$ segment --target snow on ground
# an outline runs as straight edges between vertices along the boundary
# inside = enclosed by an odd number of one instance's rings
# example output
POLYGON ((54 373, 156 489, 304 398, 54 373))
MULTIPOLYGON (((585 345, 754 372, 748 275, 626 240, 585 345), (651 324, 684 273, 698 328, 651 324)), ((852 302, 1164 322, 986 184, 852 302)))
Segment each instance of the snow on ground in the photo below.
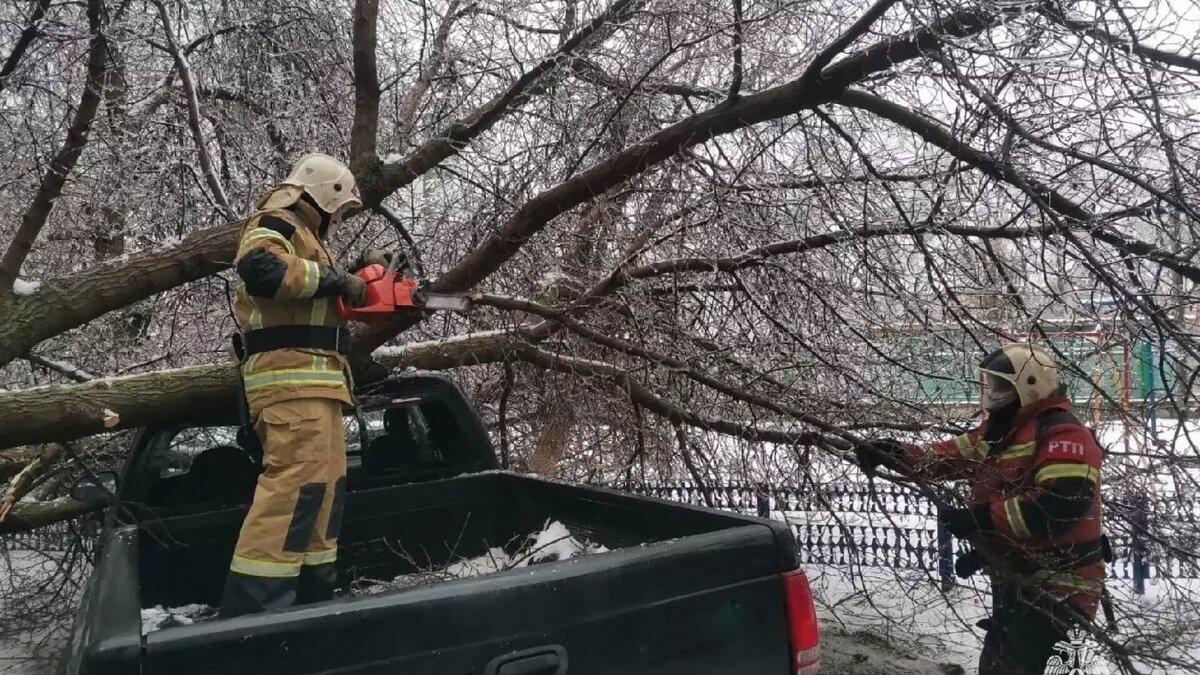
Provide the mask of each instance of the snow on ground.
POLYGON ((965 672, 960 665, 950 662, 936 660, 904 652, 897 645, 881 639, 875 634, 868 631, 850 631, 838 627, 822 626, 821 673, 836 675, 961 675, 965 672))
MULTIPOLYGON (((0 675, 49 675, 56 671, 63 643, 62 638, 51 629, 40 630, 35 627, 20 625, 0 625, 0 675)), ((31 551, 0 549, 0 592, 7 602, 18 602, 22 604, 10 606, 0 605, 0 617, 14 620, 13 608, 37 607, 39 603, 37 593, 24 592, 18 595, 15 589, 29 589, 54 578, 58 562, 53 556, 31 551)))
MULTIPOLYGON (((866 664, 880 649, 934 662, 946 673, 959 672, 951 666, 961 666, 965 675, 975 675, 984 632, 974 624, 987 616, 990 603, 986 577, 979 575, 942 593, 937 578, 918 571, 881 568, 809 565, 805 567, 816 597, 823 630, 825 648, 840 652, 839 658, 854 663, 853 652, 861 646, 866 664), (846 636, 853 638, 847 647, 846 636)), ((1200 656, 1200 618, 1195 615, 1200 589, 1200 580, 1161 580, 1148 580, 1145 595, 1138 597, 1129 583, 1109 580, 1121 632, 1114 636, 1120 643, 1128 640, 1141 651, 1196 663, 1200 656)), ((1147 675, 1169 675, 1200 671, 1158 663, 1139 663, 1139 670, 1147 675)), ((903 665, 891 670, 886 667, 825 671, 873 675, 905 675, 910 672, 903 665)), ((1105 665, 1109 674, 1121 672, 1110 656, 1105 665)), ((1090 675, 1102 675, 1104 671, 1095 667, 1090 675)))

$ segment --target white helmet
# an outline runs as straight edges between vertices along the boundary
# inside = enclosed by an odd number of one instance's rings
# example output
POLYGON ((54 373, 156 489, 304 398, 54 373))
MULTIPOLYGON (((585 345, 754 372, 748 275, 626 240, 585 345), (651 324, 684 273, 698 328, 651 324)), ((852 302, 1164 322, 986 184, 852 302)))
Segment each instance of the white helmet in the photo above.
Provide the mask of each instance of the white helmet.
POLYGON ((299 187, 309 194, 319 208, 329 214, 344 213, 350 210, 362 208, 362 203, 354 176, 347 166, 331 156, 320 153, 311 153, 299 159, 294 166, 291 174, 280 184, 299 187))
POLYGON ((988 355, 980 364, 980 370, 987 375, 985 388, 984 403, 985 408, 994 409, 1001 407, 1015 398, 1019 398, 1020 406, 1026 406, 1049 397, 1057 392, 1059 385, 1057 368, 1053 357, 1039 345, 1027 344, 1008 344, 988 355))
POLYGON ((332 216, 334 223, 347 213, 363 206, 354 176, 347 166, 333 157, 320 153, 311 153, 301 158, 296 162, 290 175, 260 200, 258 208, 287 208, 296 203, 305 192, 309 195, 318 208, 332 216))

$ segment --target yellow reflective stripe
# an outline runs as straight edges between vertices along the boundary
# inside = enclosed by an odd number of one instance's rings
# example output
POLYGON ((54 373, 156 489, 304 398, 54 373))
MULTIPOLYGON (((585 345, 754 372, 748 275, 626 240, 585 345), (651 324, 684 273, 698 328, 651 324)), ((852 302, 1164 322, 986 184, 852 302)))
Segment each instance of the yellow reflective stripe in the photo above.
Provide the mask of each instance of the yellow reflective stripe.
POLYGON ((320 298, 315 298, 312 307, 310 315, 310 324, 316 326, 321 326, 325 324, 325 320, 328 303, 328 298, 322 297, 320 298))
POLYGON ((987 442, 981 439, 977 442, 973 442, 969 434, 963 434, 954 439, 955 443, 960 455, 964 458, 971 458, 975 456, 982 458, 986 458, 990 447, 987 442))
POLYGON ((303 260, 304 273, 303 280, 303 285, 299 295, 300 298, 310 298, 315 294, 320 277, 320 270, 318 264, 312 261, 303 260))
POLYGON ((255 242, 265 239, 275 239, 283 243, 288 252, 294 255, 295 251, 291 242, 279 232, 266 228, 255 228, 246 233, 243 237, 240 243, 240 248, 244 248, 255 242))
POLYGON ((273 370, 246 376, 244 379, 247 392, 274 386, 289 385, 313 385, 324 386, 345 384, 345 378, 343 373, 339 371, 320 370, 313 368, 273 370))
POLYGON ((1075 463, 1061 463, 1046 466, 1037 472, 1034 482, 1039 483, 1061 478, 1084 478, 1094 483, 1098 482, 1099 472, 1096 468, 1083 464, 1075 463))
POLYGON ((1004 504, 1006 516, 1010 526, 1016 536, 1022 538, 1028 538, 1032 536, 1023 518, 1021 511, 1019 498, 1014 498, 1006 500, 1004 504))
POLYGON ((263 328, 263 321, 261 312, 259 307, 253 296, 246 290, 244 284, 241 284, 239 288, 243 296, 252 309, 248 321, 248 329, 263 328))
POLYGON ((1063 587, 1085 592, 1100 592, 1104 588, 1101 580, 1087 578, 1066 572, 1057 572, 1049 570, 1039 570, 1030 575, 1030 580, 1040 585, 1049 585, 1059 587, 1063 587))
POLYGON ((253 576, 273 578, 287 578, 299 576, 302 564, 298 561, 294 563, 285 563, 269 561, 261 561, 234 555, 230 565, 230 570, 242 574, 253 576))
POLYGON ((1032 441, 1027 443, 1012 445, 1005 449, 998 457, 1002 459, 1009 459, 1032 456, 1034 454, 1036 443, 1032 441))
POLYGON ((303 565, 308 566, 314 566, 336 562, 338 549, 336 547, 325 551, 311 552, 304 554, 303 565))

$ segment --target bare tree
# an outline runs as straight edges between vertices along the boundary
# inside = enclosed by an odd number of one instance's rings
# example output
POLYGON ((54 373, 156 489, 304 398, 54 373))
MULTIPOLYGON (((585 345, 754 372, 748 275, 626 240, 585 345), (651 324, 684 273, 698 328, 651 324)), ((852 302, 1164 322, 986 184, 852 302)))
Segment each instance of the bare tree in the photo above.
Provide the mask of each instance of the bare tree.
MULTIPOLYGON (((1001 340, 1035 338, 1054 346, 1089 420, 1120 439, 1107 464, 1110 530, 1162 559, 1193 566, 1195 515, 1179 509, 1148 528, 1128 495, 1160 502, 1194 497, 1199 456, 1187 418, 1196 408, 1197 158, 1194 100, 1200 77, 1196 35, 1175 29, 1200 16, 1191 4, 1142 7, 1004 3, 743 1, 575 0, 533 6, 515 2, 241 2, 89 2, 86 7, 39 2, 4 8, 0 49, 0 237, 9 242, 0 270, 0 479, 14 496, 28 478, 72 465, 46 456, 46 445, 158 423, 226 419, 233 412, 236 376, 221 340, 235 328, 228 303, 239 218, 303 151, 321 150, 349 161, 361 183, 367 213, 344 226, 337 252, 345 258, 365 247, 415 246, 435 289, 484 293, 473 314, 358 327, 353 358, 359 383, 407 367, 453 371, 482 408, 507 461, 566 478, 623 485, 680 479, 708 487, 740 481, 811 490, 848 475, 845 450, 856 439, 883 434, 928 434, 970 424, 975 361, 1001 340), (1147 420, 1170 418, 1176 436, 1146 434, 1147 420)), ((77 517, 83 509, 58 490, 14 502, 0 529, 29 529, 77 517)), ((1128 665, 1159 659, 1196 671, 1198 664, 1154 648, 1177 625, 1160 616, 1109 647, 1128 665)), ((944 503, 955 496, 904 483, 944 503)))

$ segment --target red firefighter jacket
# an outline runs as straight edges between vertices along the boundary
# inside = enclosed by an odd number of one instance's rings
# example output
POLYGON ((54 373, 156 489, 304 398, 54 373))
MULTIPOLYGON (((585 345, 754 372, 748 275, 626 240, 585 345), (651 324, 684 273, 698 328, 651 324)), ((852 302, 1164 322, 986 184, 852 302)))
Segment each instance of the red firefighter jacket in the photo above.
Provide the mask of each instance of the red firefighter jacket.
POLYGON ((1089 617, 1094 614, 1104 573, 1104 561, 1096 559, 1101 533, 1100 473, 1103 453, 1091 433, 1071 413, 1071 402, 1063 396, 1054 396, 1019 409, 1002 439, 989 441, 988 423, 956 438, 924 446, 907 446, 908 462, 923 475, 936 478, 968 479, 971 486, 970 502, 982 527, 982 541, 991 555, 1022 564, 1017 569, 1037 568, 1034 582, 1061 597, 1079 596, 1076 603, 1089 617))

